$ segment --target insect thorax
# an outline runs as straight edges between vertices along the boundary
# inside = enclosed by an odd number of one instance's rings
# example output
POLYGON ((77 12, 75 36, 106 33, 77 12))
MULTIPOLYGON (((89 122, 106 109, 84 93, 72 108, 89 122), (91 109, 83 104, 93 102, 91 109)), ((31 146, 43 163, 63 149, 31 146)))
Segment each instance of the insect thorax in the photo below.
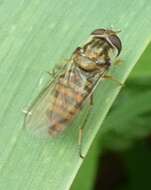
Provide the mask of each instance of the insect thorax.
POLYGON ((114 47, 109 44, 106 39, 101 38, 97 37, 92 37, 92 39, 83 46, 76 49, 73 55, 73 59, 76 64, 81 68, 86 71, 91 72, 91 71, 100 72, 100 68, 102 72, 102 68, 107 68, 109 67, 111 63, 113 58, 116 56, 116 52, 114 47))

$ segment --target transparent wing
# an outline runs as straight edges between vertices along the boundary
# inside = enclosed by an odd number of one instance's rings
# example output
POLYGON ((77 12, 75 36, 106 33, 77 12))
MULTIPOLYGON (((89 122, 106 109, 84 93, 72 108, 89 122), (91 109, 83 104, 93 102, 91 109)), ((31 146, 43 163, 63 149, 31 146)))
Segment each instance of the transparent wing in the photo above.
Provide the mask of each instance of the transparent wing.
POLYGON ((29 108, 25 116, 25 119, 24 124, 25 128, 29 130, 33 133, 39 136, 44 137, 45 137, 49 136, 48 132, 48 128, 50 124, 49 121, 49 119, 47 115, 47 111, 51 106, 53 95, 53 90, 55 86, 56 83, 54 79, 53 81, 50 82, 46 88, 44 88, 29 108))
MULTIPOLYGON (((41 92, 38 96, 33 102, 29 108, 25 116, 24 124, 25 128, 29 130, 36 135, 42 137, 49 137, 50 135, 48 132, 50 125, 49 109, 50 110, 51 110, 54 98, 55 88, 56 85, 59 77, 62 73, 66 73, 68 71, 69 67, 71 67, 69 63, 67 66, 63 65, 62 69, 59 69, 55 75, 54 79, 51 80, 48 84, 41 92)), ((62 101, 64 98, 65 97, 62 97, 62 101)))

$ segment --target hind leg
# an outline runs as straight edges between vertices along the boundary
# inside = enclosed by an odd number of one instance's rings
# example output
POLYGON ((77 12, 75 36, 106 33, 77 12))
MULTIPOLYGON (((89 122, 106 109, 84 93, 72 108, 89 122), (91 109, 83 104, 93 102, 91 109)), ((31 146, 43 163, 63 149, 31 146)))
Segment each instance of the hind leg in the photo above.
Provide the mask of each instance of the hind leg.
POLYGON ((91 95, 89 100, 90 102, 89 101, 89 106, 87 114, 84 120, 82 125, 79 129, 78 146, 79 144, 79 154, 82 159, 84 159, 84 157, 82 153, 82 146, 83 132, 85 126, 87 122, 92 109, 93 103, 93 95, 91 95))

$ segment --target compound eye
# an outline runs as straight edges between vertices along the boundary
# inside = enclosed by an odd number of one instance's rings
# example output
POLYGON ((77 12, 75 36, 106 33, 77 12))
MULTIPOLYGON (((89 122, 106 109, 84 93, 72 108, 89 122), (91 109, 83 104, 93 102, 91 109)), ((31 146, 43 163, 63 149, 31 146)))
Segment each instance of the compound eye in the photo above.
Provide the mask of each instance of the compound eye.
POLYGON ((98 29, 94 30, 91 34, 92 35, 103 35, 104 34, 106 30, 104 29, 98 29))
POLYGON ((112 35, 108 36, 110 43, 117 48, 118 51, 117 56, 119 55, 122 49, 122 45, 121 41, 119 37, 115 35, 112 35))

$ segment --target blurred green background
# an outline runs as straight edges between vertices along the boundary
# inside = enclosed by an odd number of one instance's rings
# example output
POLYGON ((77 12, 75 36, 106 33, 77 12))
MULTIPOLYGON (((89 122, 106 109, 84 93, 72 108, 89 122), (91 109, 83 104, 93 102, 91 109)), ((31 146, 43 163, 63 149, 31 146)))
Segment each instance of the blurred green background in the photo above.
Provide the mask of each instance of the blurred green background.
POLYGON ((80 169, 78 174, 70 190, 78 190, 76 189, 89 190, 128 190, 135 189, 139 190, 151 188, 151 182, 150 178, 151 164, 150 165, 151 157, 151 43, 143 54, 133 70, 124 86, 100 129, 100 130, 87 156, 85 161, 80 169))

